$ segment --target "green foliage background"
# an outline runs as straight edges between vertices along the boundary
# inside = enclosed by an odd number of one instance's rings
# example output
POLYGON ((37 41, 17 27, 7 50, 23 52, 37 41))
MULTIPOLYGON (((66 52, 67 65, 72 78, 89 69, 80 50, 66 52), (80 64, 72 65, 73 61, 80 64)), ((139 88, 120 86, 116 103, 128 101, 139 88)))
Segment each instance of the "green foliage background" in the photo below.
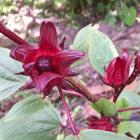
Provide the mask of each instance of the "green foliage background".
POLYGON ((24 5, 28 5, 31 7, 33 7, 41 10, 40 14, 43 16, 45 16, 45 10, 50 11, 58 14, 60 17, 69 19, 74 20, 84 19, 93 20, 104 20, 104 21, 109 23, 114 24, 118 21, 122 21, 125 25, 130 26, 132 26, 135 22, 137 11, 136 9, 139 7, 140 1, 140 0, 93 0, 26 0, 20 1, 22 0, 16 0, 16 2, 13 0, 0 0, 0 15, 5 15, 12 12, 15 12, 16 6, 17 8, 16 4, 20 2, 24 7, 24 5))

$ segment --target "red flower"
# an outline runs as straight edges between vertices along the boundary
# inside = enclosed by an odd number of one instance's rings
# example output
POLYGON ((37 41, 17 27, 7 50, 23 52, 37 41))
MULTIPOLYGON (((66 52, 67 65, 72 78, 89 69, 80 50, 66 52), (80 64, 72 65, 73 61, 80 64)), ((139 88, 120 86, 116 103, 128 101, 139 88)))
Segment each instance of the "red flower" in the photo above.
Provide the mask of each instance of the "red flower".
POLYGON ((74 51, 64 50, 63 51, 65 38, 64 38, 60 44, 58 44, 57 39, 57 34, 56 29, 54 25, 51 21, 43 21, 41 25, 40 32, 40 37, 39 44, 38 46, 28 45, 20 45, 13 49, 11 52, 10 56, 16 60, 17 60, 23 63, 23 65, 24 71, 18 74, 21 74, 26 75, 31 77, 31 79, 24 87, 24 89, 36 88, 39 92, 43 92, 45 96, 49 93, 49 92, 54 86, 58 86, 63 88, 65 83, 64 77, 67 77, 76 75, 76 73, 74 73, 70 67, 71 64, 84 56, 84 53, 80 51, 74 51))
POLYGON ((113 133, 113 128, 114 130, 113 125, 110 118, 109 117, 105 117, 99 118, 93 116, 89 118, 88 119, 88 128, 91 129, 95 129, 107 131, 112 131, 113 133))
POLYGON ((140 52, 137 52, 136 55, 135 65, 135 69, 139 74, 140 70, 140 52))
POLYGON ((129 56, 127 52, 127 50, 123 50, 122 56, 117 57, 112 60, 109 65, 106 71, 106 74, 104 79, 103 79, 106 84, 115 88, 117 88, 122 85, 126 85, 125 84, 127 81, 129 77, 129 73, 130 69, 131 58, 129 56))

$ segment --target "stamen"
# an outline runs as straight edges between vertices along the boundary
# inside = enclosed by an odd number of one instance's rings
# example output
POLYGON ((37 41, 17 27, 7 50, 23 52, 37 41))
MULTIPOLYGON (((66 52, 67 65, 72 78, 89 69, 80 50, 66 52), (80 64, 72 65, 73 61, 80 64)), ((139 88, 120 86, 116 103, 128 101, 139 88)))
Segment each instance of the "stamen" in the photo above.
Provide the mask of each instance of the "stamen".
POLYGON ((52 69, 52 62, 51 58, 49 58, 42 56, 43 57, 39 57, 36 62, 35 67, 36 65, 37 70, 39 73, 51 71, 52 69))

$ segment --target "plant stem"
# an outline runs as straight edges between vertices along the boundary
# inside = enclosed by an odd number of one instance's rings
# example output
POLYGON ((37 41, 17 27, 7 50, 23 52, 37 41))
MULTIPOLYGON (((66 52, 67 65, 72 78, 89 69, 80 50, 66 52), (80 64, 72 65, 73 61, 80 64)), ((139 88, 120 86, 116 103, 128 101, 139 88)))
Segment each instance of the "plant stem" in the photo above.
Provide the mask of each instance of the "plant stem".
POLYGON ((125 85, 122 86, 118 89, 113 89, 115 90, 114 95, 113 102, 115 103, 123 90, 125 87, 125 85))
POLYGON ((133 107, 129 108, 123 108, 118 110, 117 112, 123 112, 135 110, 140 110, 140 107, 133 107))
POLYGON ((2 33, 3 34, 16 43, 20 45, 29 45, 29 43, 24 40, 17 35, 6 27, 0 22, 0 33, 2 33))
POLYGON ((114 93, 113 102, 116 102, 120 94, 118 93, 118 89, 114 89, 114 93))
POLYGON ((113 117, 115 126, 119 124, 120 122, 120 118, 119 120, 118 115, 117 115, 113 117))
POLYGON ((71 116, 69 108, 65 100, 65 98, 61 88, 58 88, 60 95, 62 101, 65 109, 65 111, 67 115, 70 126, 74 135, 77 135, 79 132, 75 127, 74 123, 71 116))
POLYGON ((125 85, 123 85, 119 88, 115 89, 114 87, 115 92, 114 96, 113 101, 116 102, 121 93, 125 87, 133 82, 136 78, 138 74, 137 70, 136 69, 136 65, 133 71, 127 81, 125 85))
POLYGON ((89 101, 94 102, 98 101, 100 98, 107 98, 108 99, 112 97, 112 94, 94 94, 90 92, 89 91, 84 85, 72 78, 67 78, 69 77, 65 78, 65 80, 66 80, 71 84, 78 90, 76 91, 80 93, 85 97, 89 100, 89 101))

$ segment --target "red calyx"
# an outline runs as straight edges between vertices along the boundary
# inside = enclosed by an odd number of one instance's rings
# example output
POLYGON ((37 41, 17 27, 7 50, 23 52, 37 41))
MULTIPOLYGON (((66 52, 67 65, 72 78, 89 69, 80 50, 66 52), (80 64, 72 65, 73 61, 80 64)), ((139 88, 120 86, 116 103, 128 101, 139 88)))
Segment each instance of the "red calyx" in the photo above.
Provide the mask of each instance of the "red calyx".
POLYGON ((135 69, 139 74, 140 72, 140 52, 137 52, 136 54, 135 65, 135 69))
POLYGON ((130 67, 131 59, 128 54, 127 51, 128 50, 123 50, 122 56, 117 57, 112 60, 109 65, 106 71, 106 76, 105 74, 104 82, 108 85, 114 87, 112 88, 117 88, 121 86, 121 85, 125 85, 129 77, 130 67))
POLYGON ((107 117, 103 117, 99 118, 93 116, 89 118, 88 119, 88 128, 91 129, 95 129, 107 131, 112 131, 113 133, 114 130, 113 125, 111 121, 111 118, 107 117))
POLYGON ((19 73, 25 75, 32 77, 31 78, 30 82, 24 86, 24 89, 28 89, 28 87, 32 87, 34 86, 38 91, 42 91, 46 97, 47 94, 48 96, 48 92, 55 86, 59 86, 59 87, 63 86, 64 81, 64 77, 67 77, 77 75, 72 70, 70 66, 73 63, 84 56, 84 53, 80 51, 71 50, 71 51, 67 50, 63 50, 65 38, 61 41, 60 46, 57 41, 57 34, 56 29, 54 25, 51 21, 43 21, 41 25, 40 32, 40 39, 38 44, 40 45, 36 46, 33 46, 29 44, 21 45, 19 45, 12 50, 10 54, 11 57, 23 63, 24 72, 19 73), (32 86, 29 85, 31 84, 32 86))

